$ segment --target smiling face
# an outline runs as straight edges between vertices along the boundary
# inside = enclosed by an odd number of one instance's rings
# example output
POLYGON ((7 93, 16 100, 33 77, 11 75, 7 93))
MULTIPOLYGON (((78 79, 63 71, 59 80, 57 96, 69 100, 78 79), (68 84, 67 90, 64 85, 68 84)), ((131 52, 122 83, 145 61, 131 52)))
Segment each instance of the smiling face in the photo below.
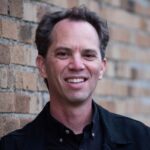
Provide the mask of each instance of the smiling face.
POLYGON ((37 64, 39 68, 41 75, 48 80, 49 88, 50 95, 51 99, 57 101, 61 103, 75 104, 81 103, 92 100, 92 95, 97 83, 98 79, 101 78, 105 69, 105 61, 102 62, 99 48, 100 46, 99 38, 96 31, 92 25, 87 22, 83 21, 72 21, 68 19, 64 19, 56 24, 52 32, 52 43, 49 48, 46 58, 39 56, 37 58, 37 64))

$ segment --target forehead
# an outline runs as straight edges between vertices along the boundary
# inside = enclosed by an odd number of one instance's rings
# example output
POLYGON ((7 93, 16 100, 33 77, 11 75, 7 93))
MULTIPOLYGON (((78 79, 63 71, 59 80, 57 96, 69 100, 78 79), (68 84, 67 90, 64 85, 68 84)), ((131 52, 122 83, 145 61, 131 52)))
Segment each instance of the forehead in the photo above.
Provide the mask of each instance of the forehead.
POLYGON ((64 29, 69 26, 71 27, 75 27, 82 28, 83 25, 84 27, 95 31, 96 31, 94 27, 88 22, 83 20, 74 20, 68 19, 64 19, 56 23, 53 29, 55 32, 56 28, 57 30, 61 28, 61 29, 64 28, 64 29))
POLYGON ((91 38, 91 37, 94 38, 99 41, 98 33, 97 32, 95 28, 89 23, 87 21, 77 20, 64 19, 60 21, 59 21, 54 27, 52 31, 52 37, 55 38, 59 36, 60 37, 64 38, 66 36, 81 36, 81 35, 91 38))

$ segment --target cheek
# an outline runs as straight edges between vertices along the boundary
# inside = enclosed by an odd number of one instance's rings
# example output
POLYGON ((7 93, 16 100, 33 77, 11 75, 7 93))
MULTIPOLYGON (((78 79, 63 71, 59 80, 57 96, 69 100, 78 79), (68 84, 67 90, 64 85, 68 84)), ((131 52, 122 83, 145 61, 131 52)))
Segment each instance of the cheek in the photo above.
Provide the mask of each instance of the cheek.
POLYGON ((62 75, 63 77, 65 66, 64 62, 61 62, 56 60, 50 63, 52 64, 49 66, 49 75, 52 76, 50 77, 54 79, 55 78, 59 79, 57 78, 61 78, 62 75))
POLYGON ((89 68, 91 75, 98 79, 101 71, 101 68, 99 63, 95 63, 97 64, 90 65, 89 68))

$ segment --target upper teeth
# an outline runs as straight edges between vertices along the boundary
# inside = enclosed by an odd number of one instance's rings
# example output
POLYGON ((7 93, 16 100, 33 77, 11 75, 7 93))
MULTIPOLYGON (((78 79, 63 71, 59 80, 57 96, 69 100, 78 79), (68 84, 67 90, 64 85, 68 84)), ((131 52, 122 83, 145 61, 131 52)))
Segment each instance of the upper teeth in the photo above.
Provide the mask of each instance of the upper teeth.
POLYGON ((67 79, 67 82, 73 83, 77 83, 84 82, 84 79, 82 78, 74 78, 70 79, 67 79))

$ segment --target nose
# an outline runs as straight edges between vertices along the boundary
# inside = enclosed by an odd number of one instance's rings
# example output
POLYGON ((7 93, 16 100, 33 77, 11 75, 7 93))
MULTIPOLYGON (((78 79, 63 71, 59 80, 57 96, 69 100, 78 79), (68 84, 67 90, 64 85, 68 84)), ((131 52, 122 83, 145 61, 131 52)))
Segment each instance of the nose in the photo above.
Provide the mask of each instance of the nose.
POLYGON ((85 66, 85 65, 81 56, 80 55, 76 55, 72 57, 69 63, 69 69, 75 71, 79 71, 84 70, 85 66))

